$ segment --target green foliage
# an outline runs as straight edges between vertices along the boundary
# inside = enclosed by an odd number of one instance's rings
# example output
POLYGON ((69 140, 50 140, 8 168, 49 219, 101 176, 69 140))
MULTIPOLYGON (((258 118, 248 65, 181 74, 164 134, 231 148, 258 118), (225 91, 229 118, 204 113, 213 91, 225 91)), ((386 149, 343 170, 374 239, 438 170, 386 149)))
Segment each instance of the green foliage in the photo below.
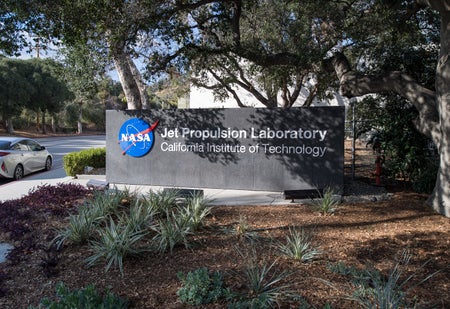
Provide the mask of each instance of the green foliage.
POLYGON ((150 204, 153 210, 161 216, 151 228, 156 233, 152 240, 157 244, 158 251, 162 253, 168 251, 172 253, 175 246, 183 244, 185 247, 189 247, 188 237, 194 233, 203 223, 204 220, 211 210, 207 205, 209 200, 200 195, 196 195, 189 197, 184 201, 177 201, 178 197, 178 191, 174 190, 168 190, 155 193, 150 193, 146 195, 145 201, 150 204))
POLYGON ((436 178, 438 160, 436 154, 433 150, 431 141, 415 129, 414 122, 419 115, 413 106, 395 96, 386 96, 377 100, 370 98, 366 99, 359 103, 358 109, 370 105, 378 106, 379 110, 374 114, 363 114, 361 117, 365 116, 370 124, 369 128, 375 129, 376 135, 381 144, 382 155, 386 158, 383 171, 384 176, 394 179, 400 178, 405 180, 409 180, 418 191, 430 193, 434 185, 436 178), (384 101, 384 108, 380 109, 380 101, 384 101))
POLYGON ((86 123, 90 124, 90 128, 93 128, 100 131, 104 131, 106 126, 106 117, 104 104, 103 106, 101 102, 92 101, 94 102, 88 102, 88 104, 83 105, 83 121, 88 122, 86 123))
POLYGON ((251 227, 248 222, 246 216, 242 215, 240 215, 237 224, 235 224, 234 228, 231 232, 236 235, 240 238, 243 238, 248 240, 253 241, 258 238, 258 236, 256 232, 252 231, 251 227))
POLYGON ((412 187, 416 192, 423 193, 431 193, 435 185, 438 168, 438 161, 431 159, 420 168, 418 170, 414 179, 412 183, 412 187))
POLYGON ((178 190, 175 189, 173 190, 149 191, 144 197, 146 201, 155 211, 164 215, 169 212, 176 207, 176 204, 178 196, 178 190))
POLYGON ((131 206, 128 211, 128 213, 124 213, 119 216, 119 222, 128 227, 132 231, 139 233, 149 229, 154 228, 153 221, 156 216, 156 212, 151 208, 147 207, 149 204, 144 203, 140 200, 136 200, 131 206))
POLYGON ((86 202, 82 207, 79 207, 77 214, 70 215, 69 220, 69 224, 65 229, 61 230, 56 238, 58 247, 62 245, 67 240, 75 244, 81 244, 92 238, 95 227, 96 228, 107 218, 118 213, 120 204, 124 199, 128 191, 123 192, 116 189, 105 192, 94 192, 93 197, 86 202))
POLYGON ((136 193, 131 191, 127 188, 120 190, 115 187, 114 188, 106 191, 94 191, 92 198, 88 201, 90 206, 90 210, 94 215, 95 217, 102 218, 106 218, 109 216, 117 215, 126 206, 136 202, 138 199, 136 193))
POLYGON ((286 243, 280 244, 278 246, 279 251, 284 255, 290 258, 292 258, 301 262, 309 262, 315 259, 323 253, 319 248, 314 246, 312 242, 312 236, 303 229, 299 231, 293 227, 289 227, 289 234, 286 238, 286 243))
POLYGON ((194 305, 208 304, 216 302, 227 295, 230 292, 224 287, 221 273, 217 271, 210 273, 206 267, 202 267, 193 271, 191 271, 186 274, 182 272, 178 272, 177 276, 182 283, 182 287, 177 291, 177 295, 183 304, 194 305))
POLYGON ((359 269, 340 263, 333 265, 329 265, 330 269, 335 272, 350 277, 353 284, 357 288, 349 298, 359 304, 361 308, 399 309, 404 308, 415 308, 415 304, 410 301, 407 296, 409 291, 416 286, 428 280, 441 271, 437 271, 429 275, 417 284, 409 286, 411 279, 418 274, 414 273, 405 278, 405 273, 412 257, 408 251, 404 250, 401 254, 400 258, 386 276, 372 267, 368 267, 364 269, 359 269))
POLYGON ((287 272, 280 272, 275 269, 276 262, 270 263, 270 264, 264 261, 260 261, 257 256, 255 248, 252 248, 250 255, 246 254, 239 250, 238 251, 242 258, 249 262, 243 271, 243 274, 237 274, 243 281, 246 288, 245 292, 239 296, 235 297, 229 308, 271 308, 284 299, 292 294, 289 284, 283 283, 283 281, 291 275, 287 272))
POLYGON ((84 205, 78 209, 78 213, 69 216, 69 222, 67 227, 59 231, 57 237, 53 240, 57 242, 56 243, 58 248, 61 247, 67 240, 73 244, 82 244, 87 242, 91 238, 98 220, 98 216, 95 215, 87 205, 84 205))
POLYGON ((106 261, 106 272, 112 267, 118 267, 123 274, 123 260, 129 256, 134 256, 147 251, 163 253, 168 251, 172 253, 175 246, 183 244, 186 248, 189 244, 189 238, 202 223, 205 217, 209 212, 207 205, 208 200, 200 196, 193 196, 184 201, 177 201, 176 194, 171 191, 149 192, 143 196, 127 189, 121 190, 115 188, 104 192, 94 191, 92 198, 88 199, 83 206, 79 207, 77 214, 70 215, 68 226, 60 230, 54 241, 59 248, 66 242, 73 244, 82 244, 88 242, 92 254, 86 260, 88 266, 92 266, 101 261, 106 261))
POLYGON ((197 194, 199 195, 194 195, 186 199, 186 204, 180 207, 180 215, 185 217, 193 231, 197 230, 202 224, 205 218, 210 214, 211 208, 207 206, 210 201, 202 196, 203 195, 197 194))
POLYGON ((108 225, 98 230, 99 237, 98 240, 91 240, 90 247, 94 254, 87 258, 86 261, 89 267, 95 264, 100 260, 103 259, 107 260, 106 271, 107 271, 113 266, 118 266, 123 275, 123 259, 129 255, 136 255, 148 249, 136 247, 136 244, 146 235, 145 231, 140 231, 136 232, 131 226, 118 224, 117 225, 111 217, 108 225))
POLYGON ((335 214, 334 213, 338 205, 340 204, 340 200, 336 198, 336 195, 333 189, 329 187, 328 187, 324 189, 323 193, 319 193, 319 197, 315 199, 311 200, 315 208, 323 215, 335 214))
POLYGON ((34 89, 32 83, 26 78, 29 74, 29 64, 22 60, 14 60, 6 58, 0 58, 0 111, 2 115, 6 120, 14 116, 18 116, 29 101, 32 93, 34 89))
POLYGON ((50 309, 63 309, 72 308, 95 309, 123 309, 128 308, 128 303, 126 300, 114 295, 111 291, 107 290, 103 293, 99 293, 96 289, 94 285, 89 285, 83 289, 70 291, 63 283, 58 283, 56 287, 56 292, 57 300, 53 301, 49 299, 43 299, 38 307, 34 307, 30 306, 29 309, 41 309, 45 308, 50 309))
POLYGON ((101 168, 106 166, 106 148, 102 147, 103 148, 98 148, 88 149, 77 152, 69 153, 63 157, 63 163, 64 169, 67 175, 71 176, 75 176, 78 174, 83 174, 85 167, 90 166, 96 168, 101 168))
POLYGON ((180 215, 180 213, 176 211, 172 211, 170 212, 166 212, 166 217, 159 219, 156 225, 152 229, 156 234, 152 239, 157 243, 158 251, 162 253, 169 250, 172 255, 174 247, 183 243, 187 248, 188 244, 188 236, 194 233, 190 224, 189 219, 184 216, 180 215))

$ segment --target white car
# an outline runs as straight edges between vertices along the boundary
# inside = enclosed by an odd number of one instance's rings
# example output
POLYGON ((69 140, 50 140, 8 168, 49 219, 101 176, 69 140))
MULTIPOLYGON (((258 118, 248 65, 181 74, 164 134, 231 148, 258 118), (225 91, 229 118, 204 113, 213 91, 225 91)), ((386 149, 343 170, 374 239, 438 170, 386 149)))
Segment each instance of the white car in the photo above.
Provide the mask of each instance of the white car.
POLYGON ((28 138, 16 137, 0 137, 0 177, 7 178, 11 178, 15 180, 21 179, 24 175, 43 170, 50 170, 52 166, 53 157, 44 146, 33 140, 28 138))

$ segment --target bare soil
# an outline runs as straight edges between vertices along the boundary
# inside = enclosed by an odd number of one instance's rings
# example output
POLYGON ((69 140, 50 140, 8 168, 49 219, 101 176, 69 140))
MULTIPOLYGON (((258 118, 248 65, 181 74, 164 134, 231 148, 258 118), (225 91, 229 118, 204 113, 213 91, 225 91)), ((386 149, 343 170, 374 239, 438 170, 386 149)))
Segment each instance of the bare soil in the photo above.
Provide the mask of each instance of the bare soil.
MULTIPOLYGON (((274 271, 287 271, 292 274, 287 280, 293 289, 315 308, 321 308, 328 303, 334 308, 358 308, 357 304, 347 298, 355 289, 348 276, 334 272, 328 267, 340 262, 359 268, 374 267, 387 276, 401 254, 406 248, 413 256, 401 276, 401 282, 415 274, 404 288, 411 300, 416 299, 418 308, 450 308, 450 220, 432 211, 424 204, 427 196, 411 192, 405 184, 396 185, 385 188, 393 194, 390 200, 347 202, 340 205, 334 215, 322 215, 309 205, 286 202, 284 206, 220 206, 214 207, 204 226, 191 240, 191 248, 176 247, 172 254, 152 254, 125 259, 123 276, 118 269, 105 270, 105 264, 87 268, 85 260, 90 254, 87 246, 64 246, 62 251, 50 256, 47 250, 55 234, 55 228, 63 226, 68 219, 46 212, 38 212, 30 218, 28 234, 22 238, 33 242, 33 246, 23 246, 27 250, 20 253, 20 258, 0 264, 0 291, 0 308, 25 308, 30 305, 37 306, 43 297, 54 297, 56 283, 63 282, 71 289, 78 289, 94 283, 99 290, 110 288, 116 294, 129 300, 131 308, 185 308, 175 293, 182 286, 176 275, 180 271, 187 272, 202 267, 223 272, 225 283, 236 291, 245 289, 244 280, 238 275, 248 264, 248 259, 242 257, 237 251, 250 252, 252 245, 248 239, 233 232, 244 218, 253 233, 259 236, 256 245, 258 259, 271 263, 276 261, 274 271), (315 235, 313 243, 323 249, 323 254, 316 260, 310 263, 303 263, 280 257, 272 244, 284 240, 291 226, 307 229, 315 235), (424 282, 420 282, 435 271, 440 271, 424 282)), ((356 175, 358 181, 373 182, 372 167, 373 155, 359 143, 356 175)), ((9 234, 0 232, 0 242, 10 242, 9 234)), ((225 302, 201 308, 227 308, 225 302)), ((286 303, 279 306, 285 308, 299 308, 298 304, 286 303)), ((15 242, 16 247, 21 247, 20 242, 15 242)))

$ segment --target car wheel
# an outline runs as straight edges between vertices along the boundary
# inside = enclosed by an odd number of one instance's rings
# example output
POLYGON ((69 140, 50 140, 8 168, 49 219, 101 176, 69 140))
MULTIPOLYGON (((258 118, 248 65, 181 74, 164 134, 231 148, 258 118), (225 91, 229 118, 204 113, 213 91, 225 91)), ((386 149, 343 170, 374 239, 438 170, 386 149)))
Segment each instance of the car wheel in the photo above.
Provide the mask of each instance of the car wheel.
POLYGON ((52 161, 51 157, 47 157, 45 164, 45 170, 47 171, 51 169, 52 167, 52 161))
POLYGON ((20 165, 17 165, 14 171, 13 179, 15 180, 19 180, 23 178, 24 174, 23 166, 19 164, 20 165))

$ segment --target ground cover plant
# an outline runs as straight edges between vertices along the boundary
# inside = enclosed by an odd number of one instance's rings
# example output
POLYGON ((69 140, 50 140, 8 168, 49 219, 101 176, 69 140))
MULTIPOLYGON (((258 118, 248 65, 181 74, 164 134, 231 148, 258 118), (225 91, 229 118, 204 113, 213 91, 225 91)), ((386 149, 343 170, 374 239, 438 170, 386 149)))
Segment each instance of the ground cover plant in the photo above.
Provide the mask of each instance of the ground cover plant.
MULTIPOLYGON (((396 192, 391 200, 374 202, 342 203, 332 215, 323 216, 313 205, 289 203, 277 206, 216 206, 206 211, 208 215, 199 220, 193 220, 196 226, 173 243, 163 241, 157 226, 166 218, 179 231, 184 213, 174 198, 172 206, 156 210, 147 209, 143 202, 138 203, 132 192, 113 192, 106 196, 76 187, 61 185, 57 188, 43 187, 29 193, 39 196, 41 192, 54 192, 36 206, 29 198, 1 203, 2 220, 0 241, 13 243, 16 248, 10 255, 10 260, 2 264, 0 306, 4 308, 25 308, 29 306, 38 306, 43 299, 56 300, 55 290, 60 283, 71 291, 82 291, 90 285, 98 291, 110 291, 117 299, 125 300, 130 308, 184 308, 201 301, 201 308, 262 308, 266 307, 323 308, 357 308, 374 301, 375 295, 363 287, 386 289, 386 283, 394 282, 392 293, 401 303, 420 308, 444 308, 450 306, 450 297, 447 292, 450 287, 448 263, 450 259, 450 223, 448 219, 432 212, 423 203, 426 196, 406 191, 396 192), (59 243, 70 225, 71 218, 82 213, 87 207, 96 219, 96 226, 91 238, 79 243, 68 238, 59 243), (121 255, 122 249, 106 246, 107 240, 101 243, 102 233, 119 233, 118 226, 130 226, 132 238, 144 229, 148 231, 132 245, 132 252, 121 255), (302 244, 317 253, 314 258, 302 260, 282 253, 302 249, 302 244), (210 285, 203 288, 193 285, 192 273, 198 276, 210 276, 210 285), (367 268, 374 271, 367 284, 356 284, 355 274, 368 274, 367 268), (398 257, 407 248, 409 253, 408 263, 403 263, 401 272, 397 271, 398 257), (105 207, 112 202, 117 203, 118 207, 105 207), (88 258, 94 256, 94 263, 89 263, 88 258), (59 196, 58 192, 64 192, 64 200, 59 196), (206 275, 198 269, 208 269, 206 275), (124 209, 129 216, 123 217, 124 209)), ((146 196, 145 200, 158 199, 155 196, 146 196)), ((127 241, 122 239, 116 246, 122 246, 127 241)), ((158 198, 166 201, 172 199, 166 196, 158 198)))

